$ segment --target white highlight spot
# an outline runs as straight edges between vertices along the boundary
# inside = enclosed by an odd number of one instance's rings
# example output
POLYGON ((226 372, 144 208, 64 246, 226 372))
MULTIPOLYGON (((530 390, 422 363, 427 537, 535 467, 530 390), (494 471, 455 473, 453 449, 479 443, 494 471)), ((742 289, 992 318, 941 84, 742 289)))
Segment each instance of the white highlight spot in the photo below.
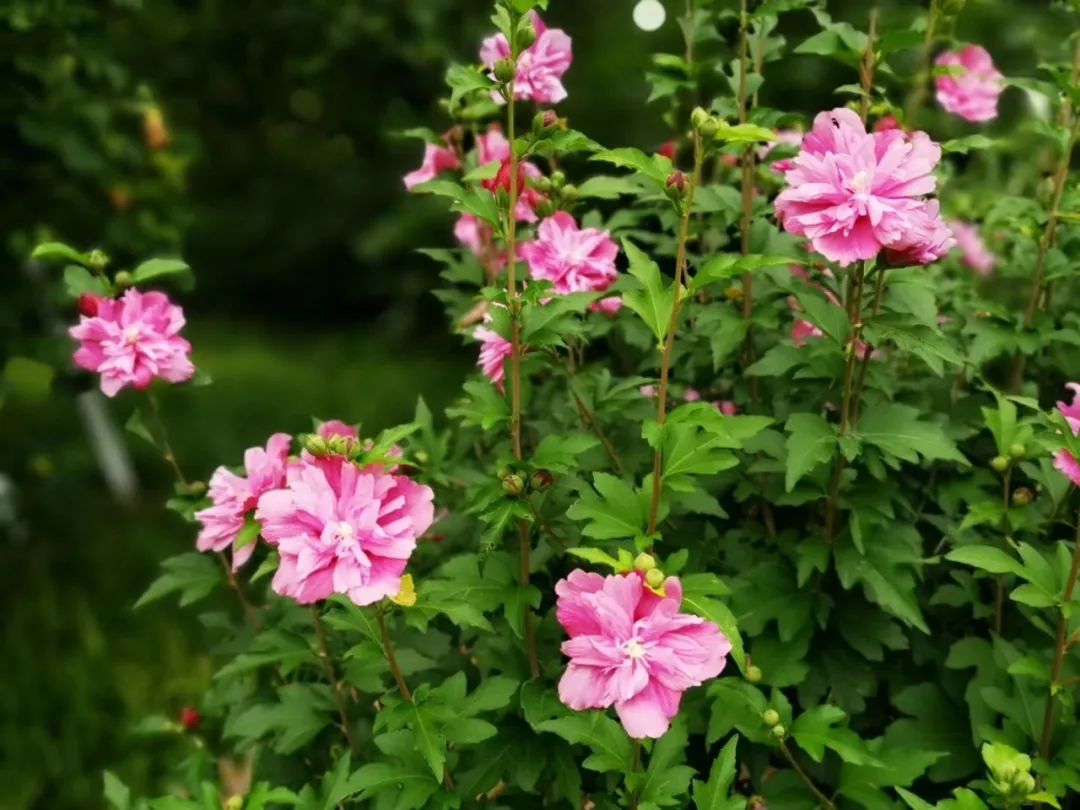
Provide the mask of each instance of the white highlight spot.
POLYGON ((627 656, 632 659, 639 659, 644 657, 646 653, 646 650, 639 640, 635 638, 625 643, 624 647, 624 651, 627 656))
POLYGON ((651 32, 657 30, 662 26, 666 18, 665 8, 659 0, 639 0, 633 11, 633 21, 642 31, 651 32))

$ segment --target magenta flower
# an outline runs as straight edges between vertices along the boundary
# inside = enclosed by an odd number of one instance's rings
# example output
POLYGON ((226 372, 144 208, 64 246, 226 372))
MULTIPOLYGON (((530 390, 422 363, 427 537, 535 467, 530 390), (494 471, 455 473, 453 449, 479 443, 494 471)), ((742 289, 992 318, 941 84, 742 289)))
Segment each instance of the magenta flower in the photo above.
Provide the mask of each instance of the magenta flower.
MULTIPOLYGON (((536 31, 536 41, 518 55, 514 86, 514 97, 518 100, 531 100, 541 104, 555 104, 566 98, 567 93, 560 79, 572 64, 572 48, 571 39, 562 29, 548 29, 536 12, 529 12, 536 31)), ((480 52, 480 61, 492 72, 498 60, 511 57, 511 48, 506 38, 501 32, 484 39, 480 52)), ((498 103, 504 103, 502 96, 496 93, 492 96, 498 103)), ((494 72, 488 75, 494 81, 494 72)))
POLYGON ((725 416, 733 416, 738 414, 738 406, 733 401, 727 400, 716 400, 711 403, 725 416))
POLYGON ((956 243, 952 233, 940 216, 938 201, 929 199, 922 208, 912 213, 910 229, 886 249, 886 259, 890 264, 898 266, 923 265, 935 262, 947 254, 956 243))
POLYGON ((677 577, 666 578, 660 597, 647 588, 640 572, 605 577, 578 569, 555 585, 557 619, 571 637, 562 644, 562 652, 571 659, 558 686, 560 700, 573 710, 602 709, 613 705, 627 733, 636 739, 662 737, 677 713, 683 692, 721 674, 732 644, 717 626, 699 617, 680 613, 682 587, 677 577))
MULTIPOLYGON (((1065 417, 1074 436, 1080 435, 1080 383, 1070 382, 1065 386, 1073 392, 1072 402, 1068 404, 1062 401, 1057 401, 1057 408, 1065 417)), ((1054 453, 1054 467, 1068 478, 1075 485, 1080 486, 1080 461, 1068 450, 1063 448, 1054 453)))
POLYGON ((421 166, 415 170, 406 174, 403 179, 406 188, 410 190, 415 186, 434 179, 442 172, 460 169, 461 163, 455 150, 448 145, 442 146, 430 143, 425 143, 423 158, 421 166))
MULTIPOLYGON (((581 229, 570 214, 560 211, 542 221, 539 226, 536 240, 520 245, 520 255, 529 264, 530 274, 534 279, 552 282, 557 292, 564 294, 578 292, 604 292, 616 281, 618 274, 614 264, 619 249, 608 232, 593 228, 581 229)), ((607 298, 593 306, 610 314, 621 306, 621 298, 607 298)))
MULTIPOLYGON (((197 550, 204 552, 220 552, 235 544, 249 513, 256 508, 259 497, 266 492, 284 486, 291 436, 277 432, 269 438, 265 449, 258 447, 249 448, 244 454, 244 468, 246 477, 237 474, 223 466, 217 468, 210 478, 208 494, 213 505, 195 513, 194 517, 202 526, 196 541, 197 550)), ((245 564, 255 550, 255 542, 250 542, 239 548, 233 547, 233 571, 245 564)))
MULTIPOLYGON (((482 343, 477 365, 481 368, 482 372, 500 391, 504 391, 505 369, 505 362, 512 352, 512 345, 510 341, 486 326, 481 325, 476 327, 473 333, 474 337, 482 343)), ((485 322, 489 322, 490 318, 485 318, 485 322)))
MULTIPOLYGON (((496 194, 500 188, 509 193, 510 187, 510 144, 497 125, 492 125, 485 133, 477 137, 477 164, 481 166, 497 161, 501 164, 495 177, 481 181, 481 186, 496 194)), ((518 221, 533 223, 538 219, 535 209, 546 198, 529 185, 529 180, 534 181, 543 176, 541 169, 527 161, 520 161, 518 165, 517 189, 518 197, 515 213, 518 221)))
POLYGON ((868 134, 861 120, 853 111, 841 108, 817 114, 812 131, 805 136, 801 151, 784 177, 789 186, 776 198, 776 214, 783 227, 792 234, 809 239, 815 251, 845 266, 855 261, 875 259, 883 248, 902 244, 914 228, 920 227, 924 233, 929 210, 923 197, 937 187, 933 171, 941 156, 940 147, 921 131, 910 134, 895 130, 868 134))
POLYGON ((947 224, 954 236, 962 255, 963 263, 980 275, 987 276, 992 272, 996 264, 996 256, 986 246, 980 236, 977 228, 974 224, 958 221, 952 221, 947 224))
MULTIPOLYGON (((776 132, 776 140, 765 144, 758 149, 757 156, 759 161, 764 162, 777 146, 800 147, 805 134, 798 130, 784 129, 776 132)), ((771 169, 774 173, 782 175, 793 167, 793 158, 783 158, 772 162, 771 169)))
POLYGON ((936 98, 946 111, 973 122, 984 122, 996 118, 998 100, 1004 88, 1003 76, 994 66, 990 55, 982 46, 969 45, 958 52, 945 52, 936 59, 936 66, 952 69, 949 75, 940 75, 935 80, 936 98))
POLYGON ((683 397, 684 401, 690 403, 701 401, 702 397, 701 392, 692 387, 688 387, 684 392, 683 397))
POLYGON ((255 517, 261 524, 263 537, 278 549, 281 561, 271 584, 274 591, 304 604, 320 601, 335 593, 346 594, 356 605, 367 605, 400 592, 401 576, 419 538, 433 522, 433 491, 401 475, 390 474, 375 467, 362 469, 341 456, 328 456, 289 465, 285 486, 265 492, 259 499, 255 517))
POLYGON ((179 334, 185 323, 182 308, 171 303, 165 294, 158 292, 142 293, 132 287, 119 299, 96 298, 96 314, 81 316, 78 324, 69 330, 69 335, 81 343, 74 355, 74 361, 82 368, 100 373, 100 389, 110 398, 127 385, 144 390, 156 378, 175 383, 186 381, 194 375, 195 369, 189 358, 192 345, 179 334))
POLYGON ((820 338, 824 336, 822 330, 807 320, 800 319, 795 322, 792 328, 790 335, 792 341, 795 346, 799 348, 803 347, 810 338, 820 338))

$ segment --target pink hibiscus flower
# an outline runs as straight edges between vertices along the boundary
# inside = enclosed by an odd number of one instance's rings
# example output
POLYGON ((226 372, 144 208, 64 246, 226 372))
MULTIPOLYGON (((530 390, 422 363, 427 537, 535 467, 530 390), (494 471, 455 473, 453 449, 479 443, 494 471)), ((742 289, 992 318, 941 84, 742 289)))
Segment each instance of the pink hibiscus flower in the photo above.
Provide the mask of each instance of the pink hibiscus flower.
POLYGON ((729 400, 716 400, 711 403, 725 416, 733 416, 738 414, 738 408, 736 404, 729 400))
POLYGON ((886 259, 890 264, 898 266, 923 265, 935 262, 947 254, 956 243, 952 233, 941 217, 938 200, 929 200, 912 216, 910 229, 897 240, 886 248, 886 259))
POLYGON ((856 261, 876 258, 882 249, 903 243, 909 233, 926 222, 929 210, 922 196, 933 192, 937 184, 933 171, 941 156, 940 147, 921 131, 910 134, 895 130, 868 134, 861 120, 853 111, 841 108, 818 114, 811 132, 805 136, 801 151, 784 177, 789 186, 776 198, 776 214, 783 227, 792 234, 809 239, 814 250, 844 266, 856 261))
POLYGON ((261 523, 263 537, 278 549, 281 561, 272 581, 273 590, 302 604, 320 601, 335 593, 346 594, 356 605, 368 605, 400 591, 403 572, 419 538, 433 522, 433 491, 406 478, 374 468, 361 469, 341 456, 328 456, 289 465, 285 486, 265 492, 259 499, 255 517, 261 523))
MULTIPOLYGON (((93 315, 81 315, 79 323, 68 331, 81 344, 74 354, 74 361, 82 368, 100 373, 100 389, 111 398, 126 385, 145 390, 155 378, 174 383, 186 381, 194 375, 195 369, 189 358, 192 345, 179 334, 185 323, 183 311, 160 292, 142 293, 131 287, 120 299, 96 298, 93 315)), ((88 302, 82 305, 84 313, 92 308, 88 302)))
POLYGON ((461 163, 455 150, 450 146, 445 136, 442 137, 447 146, 441 146, 430 143, 425 143, 422 165, 417 169, 405 175, 403 179, 406 188, 411 190, 415 186, 436 178, 441 172, 460 169, 461 163))
MULTIPOLYGON (((477 137, 477 165, 481 166, 498 161, 500 167, 495 177, 481 181, 481 186, 496 194, 500 188, 510 192, 510 143, 497 125, 492 125, 485 133, 477 137)), ((515 211, 518 221, 533 223, 538 219, 535 209, 546 198, 538 191, 529 185, 530 180, 534 181, 543 176, 541 169, 527 161, 520 161, 518 165, 518 176, 517 181, 518 199, 515 211)))
MULTIPOLYGON (((536 12, 529 12, 537 35, 535 41, 518 55, 514 86, 514 97, 518 100, 531 100, 541 104, 555 104, 566 98, 567 93, 560 79, 572 63, 572 40, 562 29, 548 29, 536 12)), ((480 51, 480 61, 492 72, 498 60, 511 57, 511 48, 506 38, 501 32, 484 39, 480 51)), ((502 96, 496 93, 492 97, 499 103, 504 103, 502 96)), ((493 72, 488 75, 495 81, 493 72)))
MULTIPOLYGON (((244 454, 244 469, 247 477, 236 474, 224 466, 217 468, 210 478, 208 494, 213 505, 195 513, 194 517, 202 526, 196 541, 197 550, 204 552, 220 552, 235 544, 249 513, 256 508, 259 497, 266 492, 284 486, 291 436, 277 432, 269 438, 265 449, 258 447, 249 448, 244 454)), ((232 566, 235 571, 249 560, 256 546, 253 541, 238 548, 234 547, 232 566)))
MULTIPOLYGON (((520 245, 520 255, 529 264, 530 274, 534 279, 551 281, 559 293, 588 292, 604 292, 616 281, 618 274, 614 264, 619 249, 608 232, 593 228, 580 228, 570 214, 560 211, 542 221, 538 228, 537 239, 520 245)), ((609 313, 617 311, 621 305, 621 298, 607 298, 596 303, 593 308, 609 313)))
MULTIPOLYGON (((482 343, 477 365, 481 368, 482 372, 500 391, 504 391, 505 369, 505 362, 512 352, 512 345, 510 341, 486 326, 481 325, 476 327, 473 333, 474 337, 482 343)), ((485 318, 485 322, 490 322, 490 318, 485 318)))
POLYGON ((984 122, 996 118, 998 100, 1004 88, 1003 76, 994 66, 990 55, 982 46, 969 45, 958 52, 945 52, 936 59, 936 66, 954 69, 949 74, 936 77, 935 83, 937 100, 947 112, 957 115, 971 122, 984 122))
MULTIPOLYGON (((800 130, 783 129, 776 132, 777 139, 768 143, 758 149, 758 160, 764 162, 769 155, 779 146, 800 147, 804 136, 800 130)), ((771 168, 774 173, 781 175, 792 168, 794 164, 792 158, 783 158, 773 162, 771 168)))
POLYGON ((980 275, 987 276, 992 272, 996 264, 996 256, 986 246, 979 234, 978 228, 974 224, 952 220, 948 225, 956 239, 956 243, 962 254, 963 263, 980 275))
MULTIPOLYGON (((1080 435, 1080 383, 1072 382, 1066 384, 1066 388, 1072 391, 1073 395, 1072 402, 1068 404, 1062 401, 1057 401, 1057 408, 1065 417, 1074 435, 1080 435)), ((1060 449, 1054 455, 1054 467, 1068 478, 1075 485, 1080 486, 1080 462, 1068 449, 1060 449)))
POLYGON ((560 700, 573 710, 602 709, 613 705, 627 733, 636 739, 662 737, 677 713, 683 692, 721 674, 732 644, 717 626, 699 617, 680 613, 682 589, 678 578, 668 577, 663 584, 663 598, 648 590, 640 572, 605 577, 578 569, 556 584, 558 620, 571 637, 562 644, 562 652, 571 659, 558 686, 560 700))

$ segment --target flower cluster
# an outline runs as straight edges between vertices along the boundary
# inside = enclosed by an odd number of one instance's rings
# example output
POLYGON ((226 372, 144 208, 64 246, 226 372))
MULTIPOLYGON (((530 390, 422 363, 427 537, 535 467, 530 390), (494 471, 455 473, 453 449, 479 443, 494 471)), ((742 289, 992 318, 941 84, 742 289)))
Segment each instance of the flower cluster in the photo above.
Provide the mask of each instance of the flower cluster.
POLYGON ((924 264, 939 259, 954 243, 940 216, 936 201, 924 198, 937 188, 933 171, 941 156, 940 147, 923 132, 906 133, 897 129, 868 133, 858 115, 850 109, 840 108, 818 114, 785 178, 788 185, 775 200, 776 215, 788 233, 809 239, 814 250, 846 267, 856 261, 875 259, 884 250, 891 262, 924 264))
MULTIPOLYGON (((551 281, 558 293, 593 292, 605 292, 619 276, 614 263, 619 250, 607 231, 591 228, 581 229, 570 214, 560 211, 542 221, 537 232, 537 240, 521 244, 520 254, 528 264, 532 279, 551 281)), ((595 308, 611 315, 623 305, 620 298, 606 298, 596 303, 595 308)))

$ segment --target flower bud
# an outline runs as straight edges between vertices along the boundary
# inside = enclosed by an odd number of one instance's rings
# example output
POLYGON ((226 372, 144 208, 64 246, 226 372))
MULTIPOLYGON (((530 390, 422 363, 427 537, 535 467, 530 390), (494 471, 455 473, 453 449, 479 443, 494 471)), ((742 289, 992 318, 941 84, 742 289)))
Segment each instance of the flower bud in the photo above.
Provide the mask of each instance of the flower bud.
POLYGON ((88 259, 88 263, 91 270, 98 273, 102 272, 109 263, 110 260, 107 254, 97 248, 90 252, 88 259))
POLYGON ((786 729, 782 724, 778 724, 771 727, 771 732, 774 737, 778 739, 783 739, 786 735, 786 729))
POLYGON ((724 289, 724 297, 730 301, 737 302, 742 300, 744 293, 743 287, 739 284, 734 284, 724 289))
POLYGON ((516 62, 512 59, 508 57, 499 60, 495 63, 494 70, 495 78, 501 83, 506 84, 510 82, 515 78, 516 72, 516 62))
POLYGON ((532 490, 541 492, 549 488, 554 482, 554 477, 550 471, 546 470, 537 470, 531 474, 529 483, 532 490))
POLYGON ((770 727, 776 727, 780 722, 780 714, 775 710, 770 708, 764 711, 762 715, 762 719, 765 724, 770 727))
POLYGON ((711 118, 701 124, 698 128, 699 135, 705 140, 708 141, 714 138, 719 131, 719 123, 715 118, 711 118))
POLYGON ((505 476, 502 480, 503 491, 510 495, 519 496, 525 492, 525 483, 522 477, 515 473, 505 476))
POLYGON ((243 810, 244 800, 242 796, 238 795, 234 795, 224 802, 223 810, 243 810))
POLYGON ((563 171, 556 169, 550 176, 551 187, 557 190, 561 189, 565 186, 567 179, 565 174, 563 171))
POLYGON ((537 32, 535 26, 530 18, 526 16, 522 18, 518 25, 516 36, 517 44, 520 51, 528 48, 534 44, 537 38, 537 32))
POLYGON ((114 285, 120 290, 122 290, 132 286, 134 282, 132 274, 127 271, 119 271, 114 277, 114 285))
POLYGON ((541 218, 545 218, 554 214, 558 210, 556 205, 549 199, 544 199, 536 204, 536 212, 541 218))
POLYGON ((566 203, 573 203, 578 197, 578 190, 576 186, 572 184, 566 184, 561 191, 561 198, 566 203))
POLYGON ((745 676, 746 680, 751 683, 754 684, 761 682, 763 678, 763 673, 760 667, 752 665, 747 668, 745 676))
POLYGON ((656 568, 654 568, 646 572, 645 576, 645 580, 649 587, 655 589, 659 589, 663 584, 665 578, 663 572, 656 568))
POLYGON ((1021 507, 1029 505, 1034 498, 1034 496, 1031 490, 1025 487, 1020 487, 1012 495, 1012 505, 1021 507))
POLYGON ((747 799, 746 810, 768 810, 768 806, 765 798, 759 795, 755 795, 747 799))
POLYGON ((991 466, 995 471, 1004 472, 1009 466, 1009 459, 1003 456, 995 456, 991 462, 991 466))
POLYGON ((328 455, 331 451, 327 439, 317 434, 310 434, 305 441, 305 449, 312 454, 318 456, 328 455))
POLYGON ((559 120, 557 115, 554 110, 547 109, 539 112, 534 116, 532 124, 532 131, 535 137, 542 137, 547 131, 552 129, 557 126, 559 120))
POLYGON ((92 317, 96 316, 98 311, 99 297, 93 294, 88 293, 84 293, 79 296, 77 307, 80 314, 87 317, 92 317))
POLYGON ((634 559, 634 565, 637 570, 644 572, 648 572, 656 568, 656 561, 654 557, 646 552, 642 552, 634 559))
POLYGON ((188 731, 193 731, 197 729, 201 722, 201 714, 196 708, 190 707, 185 707, 181 710, 180 719, 180 723, 183 728, 188 731))
POLYGON ((203 495, 207 490, 207 485, 205 482, 196 480, 188 482, 182 489, 185 494, 197 497, 203 495))
POLYGON ((703 107, 698 106, 692 111, 690 119, 692 127, 697 130, 700 130, 701 126, 712 117, 703 107))
POLYGON ((687 177, 682 171, 676 170, 667 177, 665 184, 665 188, 680 195, 685 191, 688 182, 687 177))
POLYGON ((1016 459, 1020 459, 1024 457, 1026 453, 1026 449, 1024 445, 1020 443, 1015 443, 1010 446, 1009 453, 1012 458, 1016 459))
POLYGON ((549 177, 544 176, 532 181, 533 187, 542 193, 546 194, 552 192, 552 183, 549 177))

